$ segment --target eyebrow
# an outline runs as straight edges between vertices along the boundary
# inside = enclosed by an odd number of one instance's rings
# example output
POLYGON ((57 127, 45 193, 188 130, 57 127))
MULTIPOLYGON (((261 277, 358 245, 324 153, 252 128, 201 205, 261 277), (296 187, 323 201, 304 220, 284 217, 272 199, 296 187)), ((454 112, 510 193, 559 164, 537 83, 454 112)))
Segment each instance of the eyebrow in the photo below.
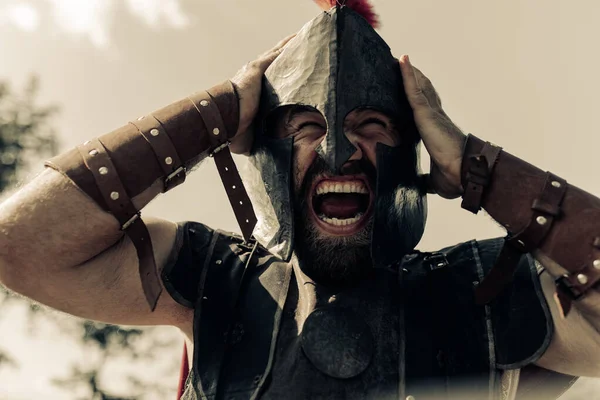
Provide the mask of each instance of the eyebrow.
POLYGON ((286 119, 286 125, 290 123, 293 119, 297 117, 298 115, 306 113, 318 113, 318 109, 317 111, 314 107, 298 105, 300 106, 295 106, 290 110, 288 115, 286 119))

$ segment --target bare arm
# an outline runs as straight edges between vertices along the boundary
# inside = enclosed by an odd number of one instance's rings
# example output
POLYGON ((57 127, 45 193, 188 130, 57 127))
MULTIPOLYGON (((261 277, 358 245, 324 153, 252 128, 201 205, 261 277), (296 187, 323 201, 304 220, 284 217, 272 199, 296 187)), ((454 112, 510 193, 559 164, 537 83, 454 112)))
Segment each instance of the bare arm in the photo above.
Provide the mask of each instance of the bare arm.
MULTIPOLYGON (((191 336, 192 310, 179 305, 164 290, 153 313, 149 309, 138 271, 139 262, 135 247, 124 233, 114 213, 114 205, 124 200, 123 194, 107 198, 102 195, 98 176, 111 176, 109 186, 119 179, 135 210, 140 210, 152 199, 165 190, 165 181, 172 171, 180 171, 178 163, 188 167, 199 162, 217 147, 230 139, 232 151, 246 154, 252 142, 252 136, 246 134, 257 110, 264 71, 280 53, 293 34, 243 68, 232 80, 209 90, 172 104, 152 114, 101 137, 93 143, 112 160, 110 175, 99 171, 105 168, 91 170, 88 157, 105 157, 94 149, 81 152, 73 150, 60 156, 52 165, 58 172, 49 168, 21 190, 0 205, 0 282, 14 291, 57 309, 78 316, 118 324, 143 325, 175 325, 191 336), (220 131, 210 124, 223 120, 220 131), (215 144, 215 136, 221 141, 215 144)), ((160 273, 176 250, 176 225, 166 221, 144 218, 150 234, 156 267, 160 273)))
MULTIPOLYGON (((136 253, 130 241, 124 236, 116 219, 102 209, 63 175, 51 169, 47 170, 10 198, 0 205, 0 223, 2 238, 0 245, 0 281, 10 289, 56 309, 81 317, 118 324, 147 325, 163 324, 183 327, 190 317, 190 310, 178 304, 167 295, 161 297, 154 313, 150 312, 143 294, 137 268, 138 262, 136 253)), ((175 244, 176 228, 173 223, 150 218, 147 222, 151 234, 157 267, 162 270, 175 244)))

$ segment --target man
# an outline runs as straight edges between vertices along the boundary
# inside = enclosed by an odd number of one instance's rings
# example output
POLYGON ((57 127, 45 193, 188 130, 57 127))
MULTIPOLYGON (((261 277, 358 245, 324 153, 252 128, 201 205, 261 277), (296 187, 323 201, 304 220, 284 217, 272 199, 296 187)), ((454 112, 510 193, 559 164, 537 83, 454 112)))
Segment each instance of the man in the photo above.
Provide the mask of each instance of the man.
POLYGON ((51 160, 46 171, 0 206, 0 281, 10 289, 69 314, 116 324, 177 326, 193 344, 190 353, 193 366, 183 398, 346 398, 469 399, 534 398, 548 390, 556 397, 573 381, 569 376, 600 376, 600 296, 594 287, 600 278, 600 200, 474 137, 466 137, 445 114, 431 82, 403 56, 396 62, 382 39, 352 9, 336 6, 309 22, 295 37, 287 38, 227 82, 169 106, 51 160), (166 221, 139 217, 138 213, 153 197, 183 182, 186 172, 210 154, 215 159, 245 239, 192 222, 178 226, 166 221), (509 231, 509 239, 466 243, 428 255, 413 250, 424 230, 425 190, 448 198, 463 197, 463 207, 476 213, 482 207, 509 231), (227 150, 250 155, 255 174, 248 177, 248 196, 227 150), (417 173, 417 146, 421 139, 432 159, 431 174, 425 178, 417 173), (538 264, 548 271, 537 275, 538 264))

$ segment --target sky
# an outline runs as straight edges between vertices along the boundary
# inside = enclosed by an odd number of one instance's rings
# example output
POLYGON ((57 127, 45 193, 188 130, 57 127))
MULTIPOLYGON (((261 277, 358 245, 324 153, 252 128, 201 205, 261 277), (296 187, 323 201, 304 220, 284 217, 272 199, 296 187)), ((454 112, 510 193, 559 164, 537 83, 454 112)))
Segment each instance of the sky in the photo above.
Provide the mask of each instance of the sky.
MULTIPOLYGON (((34 73, 41 78, 40 104, 59 104, 62 112, 54 121, 64 150, 89 138, 106 133, 138 117, 199 90, 206 89, 233 76, 237 69, 300 27, 320 11, 310 0, 295 1, 199 0, 0 0, 0 78, 21 86, 34 73)), ((405 53, 432 80, 441 97, 447 114, 465 131, 491 141, 545 170, 549 170, 592 193, 600 196, 600 183, 595 174, 600 140, 597 125, 600 59, 597 53, 597 39, 600 35, 600 2, 589 0, 570 2, 558 0, 509 0, 500 2, 419 0, 415 1, 381 0, 373 1, 382 23, 380 32, 396 56, 405 53)), ((194 220, 229 231, 238 230, 214 166, 208 161, 181 186, 150 204, 143 213, 177 221, 194 220)), ((467 240, 499 236, 504 233, 485 215, 474 216, 460 208, 460 201, 429 197, 429 217, 425 235, 418 248, 432 250, 467 240)), ((14 340, 31 363, 46 363, 50 356, 32 356, 17 335, 0 329, 3 342, 14 340)), ((582 381, 580 390, 600 388, 596 381, 582 381)))

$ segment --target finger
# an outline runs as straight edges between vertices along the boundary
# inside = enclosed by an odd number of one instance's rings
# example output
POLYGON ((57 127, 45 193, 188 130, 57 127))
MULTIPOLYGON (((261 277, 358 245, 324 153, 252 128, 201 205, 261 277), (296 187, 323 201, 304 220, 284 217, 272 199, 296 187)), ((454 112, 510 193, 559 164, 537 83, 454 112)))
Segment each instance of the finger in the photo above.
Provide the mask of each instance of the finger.
POLYGON ((405 92, 409 102, 414 112, 418 112, 422 109, 429 106, 428 100, 418 82, 415 70, 411 64, 408 55, 402 55, 400 59, 400 65, 403 81, 405 92))
POLYGON ((438 94, 430 79, 425 75, 423 73, 420 69, 415 66, 413 66, 417 80, 418 83, 426 97, 430 105, 435 108, 442 108, 441 99, 438 94))
POLYGON ((272 62, 279 56, 289 41, 294 38, 297 34, 292 34, 285 38, 279 42, 271 49, 259 57, 257 61, 257 66, 263 73, 267 69, 272 62))

